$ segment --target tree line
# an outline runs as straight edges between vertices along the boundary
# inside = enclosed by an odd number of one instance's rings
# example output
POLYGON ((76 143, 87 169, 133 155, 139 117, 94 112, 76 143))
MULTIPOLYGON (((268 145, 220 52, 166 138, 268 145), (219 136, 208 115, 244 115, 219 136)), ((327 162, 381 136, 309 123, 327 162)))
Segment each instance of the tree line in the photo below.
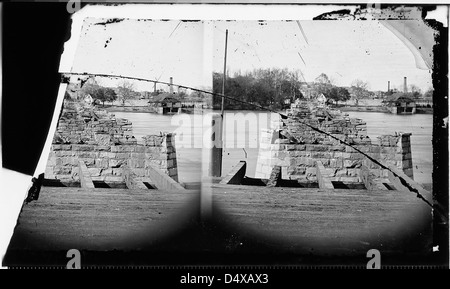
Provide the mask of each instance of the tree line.
MULTIPOLYGON (((353 98, 357 106, 360 99, 373 98, 376 94, 369 90, 369 83, 356 78, 349 87, 342 87, 335 85, 333 80, 323 72, 311 82, 306 83, 300 70, 292 71, 285 69, 271 68, 269 69, 256 69, 250 72, 243 73, 236 73, 232 76, 227 75, 225 86, 225 95, 238 100, 224 99, 225 109, 254 109, 254 104, 274 109, 284 109, 297 99, 308 98, 313 99, 323 95, 327 100, 327 104, 339 104, 353 98)), ((134 83, 124 80, 119 83, 117 87, 113 88, 101 86, 93 80, 84 84, 79 91, 79 97, 83 98, 89 95, 98 103, 112 102, 118 100, 124 106, 129 100, 141 97, 140 93, 135 91, 134 83)), ((411 98, 428 97, 432 96, 432 89, 422 93, 416 85, 410 85, 406 95, 411 98)), ((210 102, 210 98, 196 92, 195 91, 189 94, 184 91, 178 91, 175 97, 181 100, 201 98, 210 102)), ((222 93, 223 73, 213 72, 213 93, 222 93)), ((213 96, 212 101, 214 109, 221 109, 222 97, 213 96)), ((392 88, 389 92, 383 93, 383 97, 390 98, 404 93, 392 88)), ((165 91, 159 90, 150 93, 151 96, 159 95, 165 91)))
MULTIPOLYGON (((287 69, 258 69, 244 74, 237 73, 232 76, 227 76, 225 83, 225 95, 251 104, 255 104, 276 109, 284 108, 287 104, 286 99, 292 101, 303 96, 300 90, 301 86, 300 75, 300 71, 290 71, 287 69)), ((247 105, 228 99, 224 100, 225 109, 254 109, 253 105, 247 105)), ((222 93, 223 74, 215 72, 213 75, 213 93, 222 93)), ((221 97, 214 96, 213 100, 213 104, 215 108, 221 107, 221 97)))
MULTIPOLYGON (((124 106, 126 102, 139 96, 139 93, 134 90, 134 85, 130 82, 125 80, 120 83, 115 89, 110 87, 106 87, 99 85, 95 80, 84 84, 81 88, 79 92, 79 97, 83 98, 90 95, 96 103, 102 103, 104 107, 105 102, 112 102, 118 100, 124 106)), ((67 98, 67 92, 66 95, 67 98)))
MULTIPOLYGON (((301 77, 302 75, 300 71, 290 71, 287 69, 281 69, 274 68, 270 69, 256 69, 250 72, 244 74, 236 73, 232 76, 227 76, 225 82, 225 95, 251 104, 255 104, 275 109, 283 109, 288 107, 295 99, 310 98, 317 98, 322 94, 326 97, 328 104, 333 103, 337 104, 340 101, 348 101, 353 95, 355 99, 363 98, 369 96, 368 83, 360 80, 355 80, 352 84, 350 88, 341 87, 334 85, 332 80, 324 73, 320 74, 312 83, 306 83, 301 77)), ((225 109, 254 109, 253 105, 247 105, 228 99, 224 99, 225 109)), ((222 93, 223 77, 222 73, 215 72, 213 75, 213 91, 216 93, 222 93)), ((221 104, 221 97, 214 97, 213 103, 215 108, 220 108, 221 104)))

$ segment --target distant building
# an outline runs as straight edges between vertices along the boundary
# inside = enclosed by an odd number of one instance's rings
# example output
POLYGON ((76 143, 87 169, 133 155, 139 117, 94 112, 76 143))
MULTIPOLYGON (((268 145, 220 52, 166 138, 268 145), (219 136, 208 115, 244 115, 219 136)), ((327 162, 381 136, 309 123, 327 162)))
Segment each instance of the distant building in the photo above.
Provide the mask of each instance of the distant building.
POLYGON ((320 107, 321 106, 325 106, 327 102, 327 98, 324 96, 325 95, 321 93, 317 98, 318 99, 316 99, 320 107))
POLYGON ((195 108, 193 107, 201 108, 205 106, 206 106, 206 104, 204 100, 200 98, 187 98, 181 101, 181 106, 184 108, 195 108))
POLYGON ((304 82, 303 84, 302 82, 299 89, 305 99, 312 99, 314 94, 313 83, 308 83, 304 82))
POLYGON ((415 114, 416 112, 416 104, 415 100, 408 96, 403 93, 397 93, 388 99, 383 101, 384 105, 386 105, 390 112, 396 114, 415 114))
POLYGON ((432 108, 433 108, 433 99, 431 98, 426 98, 422 97, 415 100, 416 104, 417 107, 432 108))
POLYGON ((142 99, 150 99, 152 94, 150 91, 142 91, 140 92, 139 93, 139 98, 142 99))
POLYGON ((172 114, 177 113, 180 111, 181 107, 181 101, 172 94, 168 93, 165 93, 154 96, 148 101, 149 107, 154 108, 155 111, 160 114, 172 114))
POLYGON ((83 99, 86 104, 91 105, 93 104, 94 100, 90 94, 88 94, 83 98, 85 99, 83 99))

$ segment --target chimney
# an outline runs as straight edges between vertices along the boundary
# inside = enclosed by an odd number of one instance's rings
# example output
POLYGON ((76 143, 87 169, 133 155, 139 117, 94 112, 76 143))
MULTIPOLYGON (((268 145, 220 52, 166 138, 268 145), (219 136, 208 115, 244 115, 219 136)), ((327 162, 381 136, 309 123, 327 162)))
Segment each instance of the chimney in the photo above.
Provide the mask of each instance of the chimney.
POLYGON ((404 93, 407 93, 407 77, 404 77, 404 93))
POLYGON ((170 91, 170 94, 173 94, 173 77, 170 77, 170 83, 169 87, 170 91))
POLYGON ((156 92, 156 82, 154 82, 154 87, 153 88, 155 94, 156 92))
POLYGON ((390 90, 390 81, 388 81, 388 87, 387 91, 389 94, 390 90))

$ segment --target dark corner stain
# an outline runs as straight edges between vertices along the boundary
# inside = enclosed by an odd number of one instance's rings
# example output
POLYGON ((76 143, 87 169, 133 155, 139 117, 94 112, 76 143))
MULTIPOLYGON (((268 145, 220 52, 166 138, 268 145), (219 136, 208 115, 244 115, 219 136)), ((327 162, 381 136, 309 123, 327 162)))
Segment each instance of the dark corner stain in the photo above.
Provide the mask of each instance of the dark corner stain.
POLYGON ((313 20, 366 20, 373 19, 373 15, 370 11, 371 8, 379 8, 379 14, 375 16, 379 20, 417 20, 415 14, 413 10, 417 9, 422 15, 422 19, 424 19, 428 11, 436 10, 436 5, 422 5, 408 4, 410 5, 403 4, 399 5, 393 4, 381 4, 376 7, 375 4, 361 4, 359 5, 355 4, 355 6, 358 6, 352 14, 350 9, 345 9, 328 12, 321 14, 313 18, 313 20), (371 18, 366 16, 371 15, 371 18))
POLYGON ((62 74, 61 75, 61 83, 68 84, 70 83, 70 76, 62 74))
POLYGON ((422 16, 421 14, 422 19, 425 19, 428 13, 428 12, 436 10, 437 6, 435 5, 427 4, 429 5, 422 5, 421 8, 422 16))
POLYGON ((26 198, 25 202, 28 203, 32 201, 38 200, 41 187, 44 179, 44 175, 43 173, 39 175, 38 178, 33 177, 32 180, 32 185, 28 192, 27 198, 26 198))
POLYGON ((99 22, 94 24, 95 25, 105 25, 105 26, 109 24, 119 23, 125 20, 124 18, 111 18, 113 19, 109 19, 103 22, 99 22))
MULTIPOLYGON (((428 12, 432 11, 436 9, 436 5, 427 5, 422 7, 422 14, 421 16, 425 24, 437 32, 441 30, 442 30, 442 23, 441 23, 434 19, 425 19, 428 13, 428 12)), ((436 36, 435 34, 435 38, 436 40, 436 36)))
POLYGON ((350 16, 354 17, 354 15, 350 14, 352 12, 348 9, 343 9, 341 10, 333 11, 321 14, 313 18, 313 20, 336 20, 341 19, 341 18, 350 16))

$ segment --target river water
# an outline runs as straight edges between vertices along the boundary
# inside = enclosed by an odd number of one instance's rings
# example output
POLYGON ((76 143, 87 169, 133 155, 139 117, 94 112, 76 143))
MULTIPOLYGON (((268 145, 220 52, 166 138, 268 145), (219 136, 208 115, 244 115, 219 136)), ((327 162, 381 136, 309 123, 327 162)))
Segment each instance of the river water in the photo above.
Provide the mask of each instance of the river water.
MULTIPOLYGON (((209 131, 202 131, 203 119, 199 116, 183 114, 171 116, 148 113, 126 112, 114 112, 116 117, 129 119, 133 124, 133 134, 140 142, 143 135, 158 134, 162 132, 176 132, 176 142, 179 178, 180 182, 200 182, 202 175, 207 175, 209 160, 205 157, 206 150, 201 151, 203 142, 208 143, 210 139, 209 131)), ((411 132, 411 142, 414 171, 414 179, 420 183, 432 183, 432 114, 398 115, 373 112, 347 112, 350 117, 361 118, 367 123, 367 131, 373 142, 376 142, 376 137, 382 134, 390 134, 396 132, 411 132)), ((247 176, 254 177, 258 150, 259 131, 270 124, 271 115, 265 112, 243 111, 226 111, 224 119, 224 139, 222 175, 226 175, 241 159, 247 162, 247 176)))

